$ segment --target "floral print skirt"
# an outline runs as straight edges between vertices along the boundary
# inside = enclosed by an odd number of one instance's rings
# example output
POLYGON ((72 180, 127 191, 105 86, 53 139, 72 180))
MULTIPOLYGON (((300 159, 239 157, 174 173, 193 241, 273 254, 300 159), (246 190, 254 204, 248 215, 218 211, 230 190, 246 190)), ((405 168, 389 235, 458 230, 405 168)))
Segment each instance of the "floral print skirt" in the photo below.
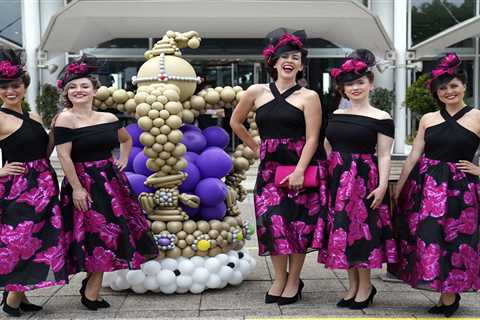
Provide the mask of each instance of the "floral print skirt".
POLYGON ((326 214, 327 199, 326 194, 326 170, 325 161, 313 160, 311 164, 319 167, 320 179, 320 188, 307 188, 297 191, 275 186, 274 181, 276 168, 280 165, 296 165, 299 159, 305 143, 305 138, 295 139, 283 138, 281 139, 263 139, 260 148, 260 158, 261 162, 259 166, 254 196, 257 231, 259 246, 259 255, 288 255, 298 253, 302 254, 311 251, 315 227, 320 216, 326 214))
POLYGON ((401 279, 412 286, 428 289, 443 293, 457 293, 472 290, 480 290, 480 241, 479 218, 479 183, 478 178, 464 173, 457 169, 455 163, 440 161, 422 157, 412 171, 402 190, 395 218, 395 227, 398 233, 399 263, 390 265, 389 269, 401 279))
POLYGON ((389 205, 388 191, 380 206, 376 209, 370 208, 373 198, 367 199, 368 195, 378 187, 379 179, 377 160, 373 154, 357 154, 332 151, 328 157, 329 197, 329 209, 326 224, 327 233, 326 238, 327 246, 320 249, 318 260, 329 268, 343 269, 354 268, 382 268, 383 262, 397 262, 397 257, 396 245, 393 237, 392 223, 389 205))
POLYGON ((83 212, 75 208, 72 199, 72 188, 66 177, 63 182, 61 192, 61 204, 67 233, 68 251, 68 273, 73 274, 81 271, 92 272, 107 272, 125 268, 138 269, 143 262, 158 255, 158 249, 149 230, 146 217, 131 190, 125 174, 117 170, 112 159, 84 162, 75 162, 76 172, 82 185, 90 195, 92 202, 88 211, 83 212))
POLYGON ((0 287, 8 291, 24 291, 56 285, 64 284, 68 279, 65 261, 65 242, 63 224, 58 197, 58 182, 55 172, 47 159, 41 159, 24 163, 25 171, 22 175, 11 175, 0 178, 0 287))

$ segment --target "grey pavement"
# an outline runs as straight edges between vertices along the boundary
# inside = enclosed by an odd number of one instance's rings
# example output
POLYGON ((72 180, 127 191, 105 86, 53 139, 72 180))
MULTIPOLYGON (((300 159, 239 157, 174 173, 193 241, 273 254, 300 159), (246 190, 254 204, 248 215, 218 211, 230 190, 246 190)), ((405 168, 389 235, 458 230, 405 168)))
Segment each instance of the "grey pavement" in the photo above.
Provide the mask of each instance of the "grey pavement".
MULTIPOLYGON (((275 304, 263 304, 264 294, 272 283, 273 270, 270 260, 264 257, 257 257, 256 240, 252 239, 247 244, 245 249, 258 260, 256 269, 240 286, 230 286, 223 289, 206 291, 200 294, 187 294, 165 295, 152 293, 139 295, 130 291, 116 292, 109 289, 102 289, 102 295, 113 307, 96 312, 87 310, 81 305, 78 291, 83 274, 75 275, 67 286, 36 290, 28 294, 32 302, 43 305, 44 311, 24 315, 19 319, 173 319, 244 319, 267 318, 343 318, 347 317, 376 318, 426 318, 430 316, 426 310, 438 300, 438 293, 413 289, 402 283, 384 282, 385 269, 372 271, 373 282, 379 292, 375 298, 374 305, 362 311, 345 310, 336 308, 335 304, 340 299, 347 285, 346 272, 326 269, 316 262, 316 253, 308 254, 301 278, 305 281, 303 299, 296 304, 280 307, 275 304)), ((469 318, 480 317, 480 293, 462 293, 461 308, 456 316, 469 318)), ((254 222, 251 192, 248 199, 240 206, 246 220, 254 222)), ((0 320, 5 318, 0 311, 0 320)))

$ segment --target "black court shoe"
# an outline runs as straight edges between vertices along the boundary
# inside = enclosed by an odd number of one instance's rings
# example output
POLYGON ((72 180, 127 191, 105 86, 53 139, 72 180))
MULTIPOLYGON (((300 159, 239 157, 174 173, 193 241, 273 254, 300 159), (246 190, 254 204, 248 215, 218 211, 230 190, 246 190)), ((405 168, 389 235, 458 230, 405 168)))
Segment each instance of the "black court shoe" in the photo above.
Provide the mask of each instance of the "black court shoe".
POLYGON ((355 299, 355 297, 348 299, 342 299, 335 305, 339 308, 349 308, 351 306, 355 299))
POLYGON ((304 286, 304 284, 302 280, 300 278, 300 280, 297 292, 294 296, 290 297, 286 297, 280 296, 277 302, 278 305, 285 305, 292 304, 296 302, 301 299, 302 299, 302 290, 304 286))
POLYGON ((3 306, 2 310, 7 314, 10 316, 15 317, 19 317, 21 316, 21 312, 19 306, 18 308, 14 308, 8 305, 7 303, 8 291, 4 291, 2 300, 0 303, 0 305, 4 305, 3 306))
POLYGON ((459 309, 461 297, 460 294, 457 293, 455 297, 455 300, 453 304, 449 305, 443 305, 442 308, 442 312, 445 316, 446 317, 450 317, 459 309))
POLYGON ((44 309, 42 308, 44 307, 37 305, 27 302, 21 302, 20 306, 19 307, 21 311, 26 312, 36 312, 44 309))
POLYGON ((369 304, 373 304, 373 299, 377 292, 376 288, 372 285, 371 293, 370 293, 369 297, 365 300, 360 302, 354 301, 352 304, 349 308, 355 310, 359 310, 363 309, 368 308, 369 304))

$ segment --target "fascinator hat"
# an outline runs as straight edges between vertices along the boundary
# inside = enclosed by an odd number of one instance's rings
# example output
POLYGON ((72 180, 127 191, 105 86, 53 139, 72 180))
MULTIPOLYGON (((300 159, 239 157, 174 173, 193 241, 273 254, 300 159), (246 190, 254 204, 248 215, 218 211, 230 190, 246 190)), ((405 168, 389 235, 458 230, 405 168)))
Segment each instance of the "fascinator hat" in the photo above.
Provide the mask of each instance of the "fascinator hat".
POLYGON ((59 89, 63 89, 70 81, 81 78, 88 77, 96 72, 99 68, 99 63, 96 58, 91 56, 83 55, 82 57, 64 67, 60 73, 56 84, 59 89))
POLYGON ((20 79, 26 74, 24 67, 24 63, 22 60, 22 55, 21 51, 17 51, 9 48, 0 48, 0 84, 4 84, 10 82, 20 79))
POLYGON ((265 60, 270 66, 274 65, 276 61, 280 56, 282 54, 286 52, 297 51, 301 52, 303 58, 307 56, 307 51, 304 47, 306 40, 306 34, 304 30, 293 31, 293 32, 285 28, 277 28, 271 32, 266 36, 266 40, 267 44, 262 53, 265 60))
POLYGON ((373 53, 367 49, 357 49, 348 56, 345 59, 340 67, 331 69, 330 74, 335 80, 336 84, 342 84, 350 82, 365 76, 372 71, 372 69, 375 65, 376 59, 373 53))

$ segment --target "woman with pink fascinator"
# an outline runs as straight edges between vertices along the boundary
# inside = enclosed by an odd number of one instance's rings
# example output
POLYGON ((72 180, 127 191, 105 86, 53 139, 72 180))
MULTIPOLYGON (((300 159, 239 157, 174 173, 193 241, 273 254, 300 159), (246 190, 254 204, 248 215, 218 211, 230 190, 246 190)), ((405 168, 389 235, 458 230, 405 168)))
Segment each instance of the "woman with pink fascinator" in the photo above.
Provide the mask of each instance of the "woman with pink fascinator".
POLYGON ((460 303, 460 293, 471 290, 480 290, 479 176, 480 168, 472 163, 476 151, 480 142, 480 111, 465 104, 464 99, 466 88, 466 75, 461 66, 461 61, 456 54, 450 53, 441 59, 438 65, 431 73, 431 78, 428 83, 429 89, 440 110, 425 114, 421 119, 412 150, 405 163, 395 191, 398 207, 395 218, 400 259, 398 264, 391 265, 391 270, 404 281, 414 287, 425 288, 440 292, 439 302, 428 311, 433 314, 443 314, 448 317, 456 313, 460 303))

